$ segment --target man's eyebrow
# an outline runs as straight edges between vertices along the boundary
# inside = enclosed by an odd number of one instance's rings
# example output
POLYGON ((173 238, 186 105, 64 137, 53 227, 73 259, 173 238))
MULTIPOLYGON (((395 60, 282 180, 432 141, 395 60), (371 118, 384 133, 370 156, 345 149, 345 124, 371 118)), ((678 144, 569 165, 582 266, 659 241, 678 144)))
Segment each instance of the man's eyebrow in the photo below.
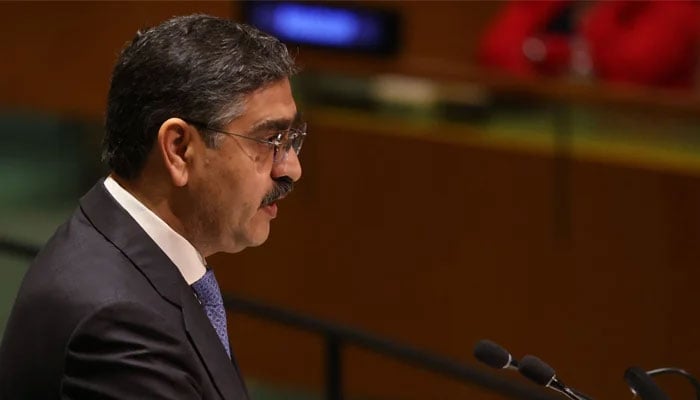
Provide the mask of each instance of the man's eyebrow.
POLYGON ((257 123, 250 129, 250 133, 254 133, 274 131, 285 130, 289 129, 300 117, 299 113, 296 113, 294 117, 290 119, 288 118, 268 119, 261 121, 257 123))

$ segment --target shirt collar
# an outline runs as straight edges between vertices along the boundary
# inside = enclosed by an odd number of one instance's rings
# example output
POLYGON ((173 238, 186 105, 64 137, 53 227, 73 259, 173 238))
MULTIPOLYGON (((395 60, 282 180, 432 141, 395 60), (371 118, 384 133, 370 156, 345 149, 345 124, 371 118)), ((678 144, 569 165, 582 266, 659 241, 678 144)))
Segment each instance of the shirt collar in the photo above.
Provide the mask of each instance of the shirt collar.
POLYGON ((105 188, 170 259, 178 269, 189 286, 200 278, 206 273, 206 263, 204 259, 191 243, 184 238, 130 193, 116 182, 112 177, 107 177, 104 182, 105 188))

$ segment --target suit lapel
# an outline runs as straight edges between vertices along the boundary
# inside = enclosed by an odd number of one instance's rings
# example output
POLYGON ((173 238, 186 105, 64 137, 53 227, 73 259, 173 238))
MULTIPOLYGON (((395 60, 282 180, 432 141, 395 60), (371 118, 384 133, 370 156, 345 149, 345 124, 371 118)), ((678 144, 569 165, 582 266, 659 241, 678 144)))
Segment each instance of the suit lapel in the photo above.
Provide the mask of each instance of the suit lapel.
POLYGON ((145 276, 160 295, 180 308, 180 288, 187 285, 177 268, 167 256, 107 191, 101 179, 80 201, 80 207, 87 218, 100 233, 120 250, 145 276))
POLYGON ((186 329, 200 356, 217 388, 224 399, 247 399, 248 397, 245 391, 245 387, 236 368, 226 352, 202 307, 196 299, 191 289, 184 289, 181 298, 183 314, 186 329))
POLYGON ((192 290, 173 263, 120 205, 108 194, 101 179, 80 201, 80 206, 83 212, 99 232, 119 249, 146 277, 160 295, 182 310, 183 318, 188 335, 198 353, 221 397, 225 399, 248 399, 237 369, 227 355, 214 329, 201 306, 196 299, 192 290))

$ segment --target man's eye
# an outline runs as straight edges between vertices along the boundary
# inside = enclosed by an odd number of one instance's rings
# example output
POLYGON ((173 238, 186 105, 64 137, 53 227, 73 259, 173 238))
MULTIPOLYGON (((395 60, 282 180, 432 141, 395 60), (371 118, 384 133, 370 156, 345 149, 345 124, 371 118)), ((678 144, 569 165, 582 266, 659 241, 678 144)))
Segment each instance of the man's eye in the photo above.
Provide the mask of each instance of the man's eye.
POLYGON ((279 140, 283 137, 283 132, 276 132, 270 136, 266 137, 265 141, 266 140, 269 142, 275 142, 279 140))

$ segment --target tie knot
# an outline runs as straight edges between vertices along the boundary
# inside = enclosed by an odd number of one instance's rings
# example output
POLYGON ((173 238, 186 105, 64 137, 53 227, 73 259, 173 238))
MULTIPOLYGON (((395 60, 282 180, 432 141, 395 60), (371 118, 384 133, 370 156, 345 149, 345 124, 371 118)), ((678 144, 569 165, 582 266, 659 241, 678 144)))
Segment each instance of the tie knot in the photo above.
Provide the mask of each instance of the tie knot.
POLYGON ((214 306, 223 305, 223 301, 218 283, 213 272, 213 270, 209 269, 202 278, 195 282, 191 285, 199 300, 204 306, 214 306))

